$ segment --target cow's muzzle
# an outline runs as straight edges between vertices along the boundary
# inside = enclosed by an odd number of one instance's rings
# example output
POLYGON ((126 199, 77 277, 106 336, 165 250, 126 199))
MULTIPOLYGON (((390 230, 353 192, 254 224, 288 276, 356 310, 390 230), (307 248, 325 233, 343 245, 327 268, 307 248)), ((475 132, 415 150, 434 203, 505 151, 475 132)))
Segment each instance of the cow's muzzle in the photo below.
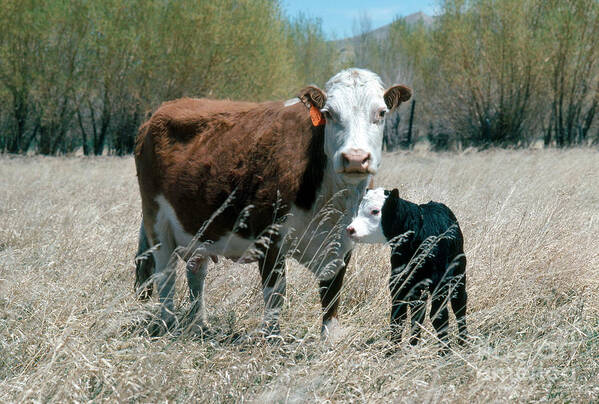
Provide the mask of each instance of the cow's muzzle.
POLYGON ((370 173, 369 167, 371 160, 371 154, 361 149, 349 149, 349 150, 341 154, 342 159, 343 173, 370 173))

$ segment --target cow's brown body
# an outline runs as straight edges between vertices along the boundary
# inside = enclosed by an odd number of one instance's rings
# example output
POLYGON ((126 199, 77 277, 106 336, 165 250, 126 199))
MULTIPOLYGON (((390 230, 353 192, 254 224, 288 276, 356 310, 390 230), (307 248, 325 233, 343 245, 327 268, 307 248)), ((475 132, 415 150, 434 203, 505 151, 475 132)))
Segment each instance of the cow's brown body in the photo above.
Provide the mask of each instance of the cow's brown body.
POLYGON ((228 208, 214 218, 200 236, 201 240, 216 240, 233 229, 242 210, 251 205, 246 225, 235 230, 243 238, 256 238, 275 219, 288 213, 291 202, 307 209, 311 206, 323 175, 322 171, 326 162, 322 147, 324 131, 322 127, 312 127, 307 109, 301 103, 285 108, 282 102, 252 103, 195 99, 183 99, 163 104, 140 130, 136 150, 136 162, 144 208, 144 223, 152 244, 157 243, 153 231, 154 215, 157 208, 154 198, 161 193, 173 207, 186 232, 194 235, 211 216, 233 194, 228 208))
MULTIPOLYGON (((287 107, 281 102, 253 103, 209 100, 205 99, 182 99, 163 104, 141 128, 137 141, 135 157, 142 200, 144 230, 150 245, 168 244, 156 234, 155 227, 159 208, 156 202, 157 196, 162 195, 173 208, 185 233, 196 236, 191 251, 202 241, 215 241, 233 234, 252 241, 268 232, 268 244, 253 245, 250 256, 258 259, 263 289, 276 291, 271 297, 265 297, 265 305, 277 308, 281 306, 285 287, 284 261, 287 251, 280 251, 279 234, 270 232, 272 225, 284 220, 293 205, 307 212, 314 209, 327 160, 323 150, 324 128, 312 126, 307 108, 301 103, 287 107)), ((333 277, 320 281, 322 303, 325 323, 336 317, 341 285, 350 254, 347 254, 343 267, 333 277)), ((193 277, 199 278, 203 288, 205 273, 188 265, 188 280, 191 288, 193 277)), ((276 319, 264 320, 269 333, 279 331, 276 319)), ((240 252, 219 251, 215 253, 234 259, 240 259, 240 252)), ((152 271, 145 267, 145 275, 139 279, 140 285, 152 271)), ((195 293, 191 290, 191 299, 201 298, 201 292, 195 293)), ((151 294, 152 285, 145 287, 146 296, 151 294)), ((326 197, 320 196, 321 204, 326 197)))

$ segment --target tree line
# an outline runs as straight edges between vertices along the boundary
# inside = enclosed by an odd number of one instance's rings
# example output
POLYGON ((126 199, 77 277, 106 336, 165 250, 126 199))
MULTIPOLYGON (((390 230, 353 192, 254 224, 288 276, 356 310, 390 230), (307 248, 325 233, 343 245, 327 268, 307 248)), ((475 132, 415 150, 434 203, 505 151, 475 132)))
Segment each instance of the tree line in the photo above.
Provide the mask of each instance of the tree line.
POLYGON ((386 130, 387 148, 410 147, 419 139, 426 138, 435 150, 456 147, 527 147, 535 142, 558 147, 599 143, 598 105, 599 101, 599 2, 595 0, 440 0, 439 13, 432 23, 397 18, 383 35, 371 35, 367 19, 361 20, 356 35, 343 43, 326 40, 319 20, 306 17, 287 18, 277 0, 106 0, 98 3, 85 0, 4 0, 0 16, 0 151, 14 153, 66 154, 81 149, 85 155, 107 153, 121 155, 131 152, 138 127, 162 101, 185 96, 256 100, 285 99, 307 83, 321 85, 338 70, 350 66, 367 67, 380 74, 386 83, 406 83, 414 89, 413 103, 388 120, 386 130), (344 53, 345 45, 353 49, 344 53))
MULTIPOLYGON (((434 149, 445 149, 453 147, 526 147, 536 142, 547 146, 564 147, 599 143, 598 105, 599 97, 599 2, 594 0, 446 0, 441 2, 439 15, 432 24, 410 23, 400 18, 391 25, 387 37, 380 40, 362 35, 356 37, 358 60, 365 66, 382 72, 387 79, 402 78, 414 86, 414 101, 419 101, 415 118, 422 136, 426 136, 434 149)), ((409 109, 402 110, 402 118, 406 118, 409 109)), ((401 137, 409 132, 403 127, 401 137)), ((409 120, 403 119, 405 127, 409 120)))
POLYGON ((131 152, 138 126, 162 101, 185 96, 259 100, 287 97, 299 88, 299 84, 330 75, 343 66, 337 66, 332 45, 326 42, 319 21, 302 17, 291 20, 285 18, 276 0, 187 0, 181 1, 157 0, 109 0, 98 2, 83 0, 6 0, 0 11, 0 150, 15 153, 35 152, 49 155, 69 153, 81 148, 84 154, 101 154, 106 151, 119 155, 131 152))

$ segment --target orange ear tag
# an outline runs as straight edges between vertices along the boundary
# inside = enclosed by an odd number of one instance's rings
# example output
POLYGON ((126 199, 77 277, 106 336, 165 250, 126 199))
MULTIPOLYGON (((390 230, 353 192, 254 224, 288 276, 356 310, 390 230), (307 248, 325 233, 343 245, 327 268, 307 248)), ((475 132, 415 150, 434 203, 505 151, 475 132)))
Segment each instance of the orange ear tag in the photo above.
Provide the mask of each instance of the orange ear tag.
POLYGON ((312 122, 313 126, 317 127, 325 125, 326 121, 324 116, 320 110, 314 106, 310 106, 310 115, 312 122))

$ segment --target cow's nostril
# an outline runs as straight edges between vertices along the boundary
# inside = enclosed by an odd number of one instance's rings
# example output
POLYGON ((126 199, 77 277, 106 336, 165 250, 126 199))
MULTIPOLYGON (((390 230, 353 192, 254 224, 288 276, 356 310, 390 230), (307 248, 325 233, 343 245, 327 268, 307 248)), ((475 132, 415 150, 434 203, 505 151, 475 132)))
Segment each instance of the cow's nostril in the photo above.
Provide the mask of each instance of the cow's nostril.
POLYGON ((370 158, 371 160, 371 154, 361 149, 348 149, 348 151, 341 153, 343 169, 344 172, 349 173, 366 173, 368 169, 370 158))

